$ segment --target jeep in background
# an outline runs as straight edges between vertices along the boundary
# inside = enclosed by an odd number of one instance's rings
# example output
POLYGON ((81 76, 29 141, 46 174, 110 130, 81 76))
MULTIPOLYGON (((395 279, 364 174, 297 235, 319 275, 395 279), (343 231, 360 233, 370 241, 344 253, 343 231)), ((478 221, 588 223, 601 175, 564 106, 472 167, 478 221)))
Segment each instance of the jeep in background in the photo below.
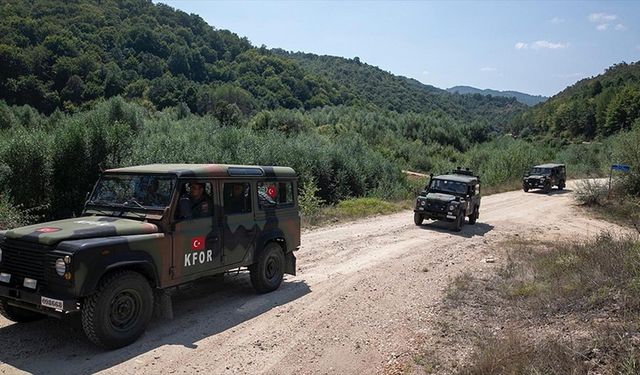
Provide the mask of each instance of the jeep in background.
POLYGON ((300 245, 300 221, 297 199, 297 176, 292 168, 209 164, 157 164, 108 170, 101 175, 86 203, 83 216, 0 231, 0 314, 15 322, 27 322, 47 316, 60 317, 71 313, 79 317, 87 337, 97 345, 107 348, 118 348, 132 343, 144 332, 156 305, 162 300, 171 312, 170 292, 180 285, 242 267, 248 268, 252 285, 260 293, 271 292, 280 286, 284 273, 296 275, 296 259, 293 253, 300 245))
POLYGON ((564 164, 544 164, 535 166, 528 172, 524 174, 522 183, 524 192, 527 192, 531 189, 542 189, 544 193, 549 193, 554 185, 560 190, 563 190, 566 185, 566 169, 564 164))
POLYGON ((460 231, 464 224, 465 220, 465 216, 469 216, 469 224, 475 224, 479 216, 479 211, 481 200, 480 181, 480 177, 474 175, 471 171, 458 168, 449 174, 434 177, 431 174, 429 182, 424 191, 417 197, 414 212, 414 223, 418 226, 422 224, 425 219, 429 219, 449 221, 453 223, 453 230, 460 231))

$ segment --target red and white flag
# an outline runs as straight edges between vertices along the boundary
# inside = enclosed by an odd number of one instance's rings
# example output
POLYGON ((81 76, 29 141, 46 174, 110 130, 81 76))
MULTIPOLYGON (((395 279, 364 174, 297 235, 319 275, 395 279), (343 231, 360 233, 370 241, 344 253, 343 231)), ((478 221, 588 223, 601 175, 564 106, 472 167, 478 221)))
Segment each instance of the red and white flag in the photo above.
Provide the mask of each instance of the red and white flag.
POLYGON ((192 250, 199 251, 204 250, 205 248, 205 238, 204 236, 200 236, 198 237, 194 237, 191 242, 192 244, 192 250))

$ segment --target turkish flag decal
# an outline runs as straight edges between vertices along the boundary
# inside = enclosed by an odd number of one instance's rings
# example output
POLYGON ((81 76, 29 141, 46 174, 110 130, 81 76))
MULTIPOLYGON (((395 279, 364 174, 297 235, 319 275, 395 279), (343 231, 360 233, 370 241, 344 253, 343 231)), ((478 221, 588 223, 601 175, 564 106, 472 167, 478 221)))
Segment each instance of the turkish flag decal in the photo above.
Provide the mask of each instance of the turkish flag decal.
POLYGON ((203 236, 198 236, 200 237, 195 237, 191 239, 192 250, 199 251, 204 250, 205 248, 205 237, 203 236))
POLYGON ((267 189, 267 193, 271 198, 275 198, 277 193, 276 191, 276 187, 273 185, 269 185, 267 189))

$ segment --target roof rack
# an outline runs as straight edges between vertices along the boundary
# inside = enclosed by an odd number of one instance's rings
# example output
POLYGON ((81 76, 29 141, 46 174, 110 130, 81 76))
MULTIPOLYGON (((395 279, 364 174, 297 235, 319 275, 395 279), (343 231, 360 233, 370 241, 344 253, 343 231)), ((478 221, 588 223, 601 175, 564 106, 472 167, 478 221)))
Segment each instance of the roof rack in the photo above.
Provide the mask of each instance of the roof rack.
POLYGON ((462 168, 458 166, 455 170, 452 171, 452 174, 454 174, 470 176, 476 177, 472 171, 468 168, 462 169, 462 168))

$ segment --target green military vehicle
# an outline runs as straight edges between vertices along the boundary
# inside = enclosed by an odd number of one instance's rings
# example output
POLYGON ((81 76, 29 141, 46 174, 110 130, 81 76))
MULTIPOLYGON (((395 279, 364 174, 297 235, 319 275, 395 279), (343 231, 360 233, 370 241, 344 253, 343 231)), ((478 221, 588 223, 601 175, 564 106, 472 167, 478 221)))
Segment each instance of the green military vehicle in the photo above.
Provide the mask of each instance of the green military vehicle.
POLYGON ((546 164, 534 166, 531 170, 524 174, 522 183, 524 192, 527 192, 531 189, 542 189, 544 193, 549 193, 554 185, 560 190, 563 190, 566 185, 566 169, 564 164, 553 164, 546 164))
POLYGON ((454 231, 460 231, 465 223, 465 217, 468 216, 470 225, 475 224, 478 218, 481 200, 480 178, 467 169, 458 168, 449 174, 436 176, 431 175, 429 183, 417 198, 414 213, 414 221, 417 226, 421 225, 425 219, 442 220, 452 222, 454 231))
POLYGON ((14 322, 27 322, 46 316, 61 317, 68 314, 77 314, 89 339, 98 345, 107 348, 118 348, 132 343, 143 333, 159 301, 165 301, 170 309, 170 292, 180 285, 242 267, 248 268, 252 285, 260 293, 271 292, 280 286, 284 273, 296 275, 296 259, 293 253, 300 245, 300 220, 297 201, 297 176, 292 168, 209 164, 157 164, 107 170, 101 175, 87 201, 82 216, 23 227, 0 232, 0 314, 14 322))

